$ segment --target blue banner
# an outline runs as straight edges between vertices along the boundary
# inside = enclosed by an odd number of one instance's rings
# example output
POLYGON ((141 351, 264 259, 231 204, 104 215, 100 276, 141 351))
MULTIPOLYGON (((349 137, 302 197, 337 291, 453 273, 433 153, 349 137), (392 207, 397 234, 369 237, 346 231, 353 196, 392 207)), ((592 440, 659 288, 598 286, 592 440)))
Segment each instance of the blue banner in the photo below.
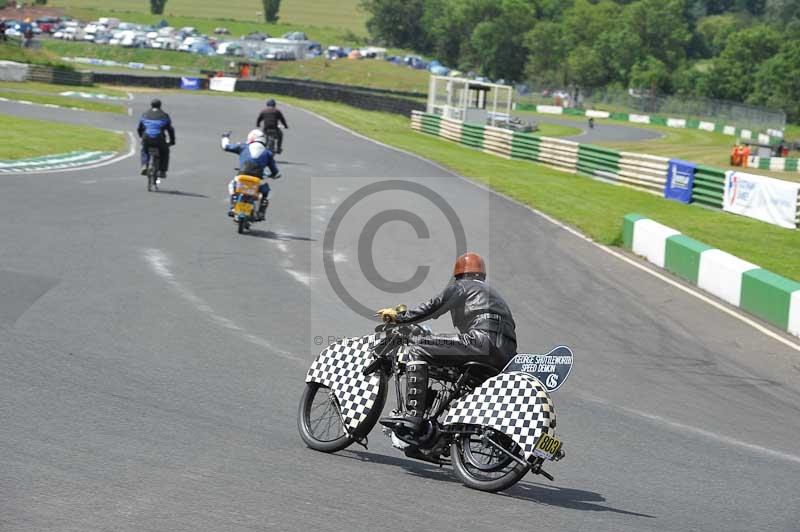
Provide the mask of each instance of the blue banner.
POLYGON ((692 193, 693 183, 696 167, 695 163, 674 159, 669 161, 667 178, 664 190, 664 197, 670 199, 686 203, 690 203, 692 198, 692 193))
POLYGON ((200 79, 191 77, 181 77, 181 89, 194 90, 200 90, 200 79))

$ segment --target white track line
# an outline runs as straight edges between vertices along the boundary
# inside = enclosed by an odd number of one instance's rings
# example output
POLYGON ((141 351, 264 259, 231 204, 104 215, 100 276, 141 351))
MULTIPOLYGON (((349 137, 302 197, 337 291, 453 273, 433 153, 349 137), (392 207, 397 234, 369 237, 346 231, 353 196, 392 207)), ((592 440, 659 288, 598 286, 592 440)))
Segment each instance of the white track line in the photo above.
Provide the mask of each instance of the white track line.
POLYGON ((629 415, 644 418, 654 422, 666 425, 676 430, 691 433, 729 445, 739 447, 760 454, 800 464, 800 457, 789 453, 772 449, 715 433, 710 431, 675 421, 664 417, 625 407, 618 404, 609 402, 594 396, 578 393, 577 397, 587 401, 596 403, 614 409, 620 410, 629 415))
POLYGON ((752 327, 758 331, 800 353, 800 344, 793 341, 773 331, 742 313, 727 307, 696 290, 690 288, 604 245, 597 243, 587 236, 544 213, 532 207, 482 184, 459 175, 447 168, 437 163, 412 152, 386 144, 353 131, 309 110, 292 106, 306 113, 310 114, 331 125, 350 134, 378 145, 413 157, 429 164, 455 177, 462 179, 475 186, 512 202, 526 209, 611 255, 685 292, 752 327))
POLYGON ((198 310, 208 316, 210 320, 218 325, 236 333, 240 337, 258 346, 266 349, 286 359, 307 363, 306 360, 282 349, 278 348, 265 339, 247 332, 233 321, 216 313, 211 306, 189 289, 178 281, 170 269, 170 260, 158 249, 144 249, 143 255, 155 273, 169 284, 180 296, 193 305, 198 310))

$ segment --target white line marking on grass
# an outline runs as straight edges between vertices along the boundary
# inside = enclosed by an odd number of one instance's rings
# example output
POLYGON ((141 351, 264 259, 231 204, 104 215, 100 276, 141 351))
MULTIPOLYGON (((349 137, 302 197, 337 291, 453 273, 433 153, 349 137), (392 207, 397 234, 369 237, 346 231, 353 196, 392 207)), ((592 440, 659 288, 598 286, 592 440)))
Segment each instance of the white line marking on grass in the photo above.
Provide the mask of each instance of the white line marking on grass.
POLYGON ((102 167, 119 162, 132 156, 136 150, 136 144, 132 132, 127 132, 129 140, 129 149, 127 153, 107 160, 102 162, 85 166, 78 166, 67 168, 36 171, 24 172, 26 174, 42 174, 64 172, 75 172, 102 167))
POLYGON ((170 261, 162 251, 152 248, 143 250, 144 257, 156 274, 163 279, 184 299, 190 303, 198 310, 203 313, 213 322, 222 327, 234 332, 239 336, 246 339, 255 345, 266 349, 284 358, 305 363, 308 361, 291 353, 278 348, 265 339, 247 332, 233 321, 216 313, 210 305, 184 285, 180 283, 170 269, 170 261))
POLYGON ((287 104, 289 106, 311 115, 341 130, 348 132, 357 137, 394 151, 408 155, 433 166, 453 176, 461 179, 475 186, 505 199, 525 208, 548 221, 613 256, 669 284, 735 318, 796 351, 800 352, 800 345, 771 330, 743 314, 726 307, 697 291, 687 287, 645 266, 606 246, 596 242, 587 236, 544 213, 532 207, 506 195, 456 173, 440 164, 409 151, 386 144, 358 133, 354 131, 312 111, 287 104))
POLYGON ((653 414, 621 406, 607 401, 594 396, 578 393, 578 397, 591 402, 597 403, 615 410, 619 410, 630 415, 647 419, 654 422, 667 426, 679 431, 691 433, 717 441, 725 444, 742 448, 764 455, 800 464, 800 457, 789 453, 772 449, 740 440, 679 422, 653 414))

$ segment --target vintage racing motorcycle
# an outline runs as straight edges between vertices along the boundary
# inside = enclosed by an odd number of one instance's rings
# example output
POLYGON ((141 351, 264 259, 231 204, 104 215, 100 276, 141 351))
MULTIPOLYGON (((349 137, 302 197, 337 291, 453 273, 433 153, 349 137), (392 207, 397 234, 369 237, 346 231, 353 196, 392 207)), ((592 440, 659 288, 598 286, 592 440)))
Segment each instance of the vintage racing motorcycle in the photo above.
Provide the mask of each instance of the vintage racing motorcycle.
MULTIPOLYGON (((517 354, 502 371, 486 364, 472 361, 458 368, 428 363, 429 391, 421 434, 406 432, 400 427, 382 429, 394 445, 409 457, 440 465, 451 464, 460 482, 471 488, 491 492, 508 489, 529 472, 554 480, 542 467, 546 460, 561 460, 565 455, 561 441, 555 437, 556 417, 550 394, 561 386, 571 371, 573 354, 567 346, 559 346, 545 355, 517 354)), ((390 377, 394 376, 398 411, 403 411, 407 345, 411 337, 431 334, 427 327, 405 324, 382 324, 377 327, 374 334, 358 338, 347 338, 329 345, 314 361, 306 376, 306 385, 298 409, 298 427, 302 439, 310 448, 324 452, 336 452, 356 443, 367 447, 367 436, 379 419, 386 402, 390 377)))
POLYGON ((259 201, 261 201, 261 195, 259 188, 261 181, 258 177, 243 175, 238 175, 234 180, 233 184, 234 188, 234 196, 232 208, 232 217, 237 226, 238 233, 241 234, 250 229, 252 224, 260 220, 257 215, 259 201))

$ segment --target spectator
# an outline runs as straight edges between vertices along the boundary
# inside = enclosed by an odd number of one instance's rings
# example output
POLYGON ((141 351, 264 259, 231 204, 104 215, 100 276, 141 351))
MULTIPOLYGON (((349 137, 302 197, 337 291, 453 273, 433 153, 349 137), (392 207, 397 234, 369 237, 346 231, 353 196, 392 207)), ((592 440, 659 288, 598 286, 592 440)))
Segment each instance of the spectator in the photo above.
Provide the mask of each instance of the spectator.
POLYGON ((26 48, 30 47, 34 36, 33 30, 31 25, 29 24, 25 29, 23 33, 23 37, 24 39, 23 43, 26 48))
POLYGON ((7 37, 5 33, 6 29, 6 24, 5 19, 0 19, 0 40, 5 41, 7 41, 7 37))

